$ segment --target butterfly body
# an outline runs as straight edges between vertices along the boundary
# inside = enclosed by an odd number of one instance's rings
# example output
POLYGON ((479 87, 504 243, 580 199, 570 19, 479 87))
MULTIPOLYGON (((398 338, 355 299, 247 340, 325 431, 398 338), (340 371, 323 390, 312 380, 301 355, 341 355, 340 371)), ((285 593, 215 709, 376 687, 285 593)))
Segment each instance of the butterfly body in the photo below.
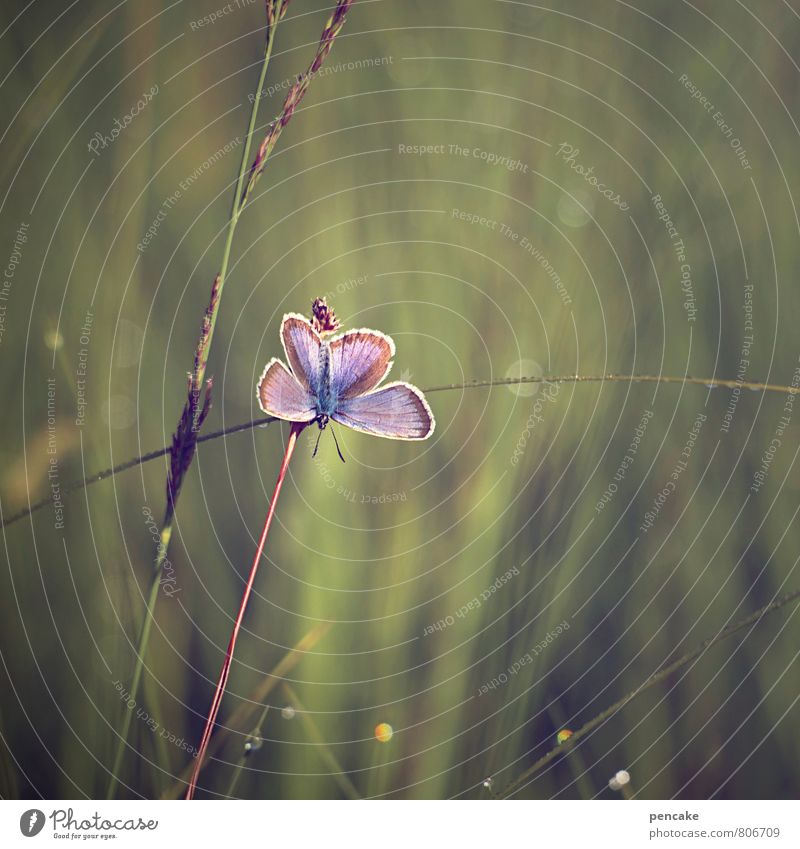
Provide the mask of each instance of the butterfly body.
POLYGON ((316 407, 318 414, 318 422, 320 429, 324 428, 328 418, 334 413, 338 398, 331 384, 330 351, 330 343, 323 339, 320 346, 318 365, 318 379, 315 393, 316 397, 316 407))
POLYGON ((429 438, 435 427, 434 417, 421 391, 410 384, 400 381, 379 385, 391 367, 395 349, 392 339, 379 331, 364 329, 348 331, 332 339, 323 338, 303 315, 291 313, 284 316, 281 326, 281 337, 289 367, 277 358, 269 361, 258 384, 257 396, 260 407, 264 412, 284 420, 317 424, 323 430, 330 420, 359 431, 391 439, 418 440, 429 438))

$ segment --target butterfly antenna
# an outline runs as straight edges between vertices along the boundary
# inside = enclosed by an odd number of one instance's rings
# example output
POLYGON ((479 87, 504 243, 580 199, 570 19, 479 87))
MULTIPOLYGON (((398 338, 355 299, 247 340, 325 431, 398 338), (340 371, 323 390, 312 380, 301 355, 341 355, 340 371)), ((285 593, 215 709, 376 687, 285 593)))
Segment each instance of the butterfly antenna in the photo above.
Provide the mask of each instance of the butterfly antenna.
POLYGON ((337 451, 340 458, 343 463, 345 463, 345 458, 344 458, 340 449, 336 435, 331 424, 331 432, 333 436, 337 451))
POLYGON ((318 435, 312 455, 312 459, 316 456, 322 432, 322 430, 318 430, 318 435))

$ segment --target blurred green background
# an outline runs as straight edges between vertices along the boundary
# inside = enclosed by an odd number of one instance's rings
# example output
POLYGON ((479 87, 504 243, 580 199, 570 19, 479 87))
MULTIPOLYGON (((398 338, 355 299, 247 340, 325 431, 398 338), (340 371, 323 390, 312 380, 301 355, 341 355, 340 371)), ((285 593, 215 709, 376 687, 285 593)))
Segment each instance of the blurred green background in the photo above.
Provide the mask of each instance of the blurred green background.
MULTIPOLYGON (((423 387, 524 374, 658 373, 791 383, 798 365, 797 212, 800 19, 788 3, 558 2, 357 0, 326 67, 285 132, 240 222, 209 365, 215 381, 209 432, 256 417, 255 380, 279 344, 280 317, 327 293, 344 326, 380 328, 398 343, 393 374, 423 387)), ((271 707, 232 794, 244 797, 487 797, 486 776, 498 790, 554 745, 559 728, 575 729, 669 662, 780 594, 798 587, 797 411, 786 394, 606 381, 592 384, 443 391, 429 395, 438 427, 429 443, 395 443, 339 430, 345 466, 326 435, 312 460, 313 433, 304 434, 286 482, 219 719, 250 703, 254 718, 234 730, 202 776, 203 796, 225 795, 262 703, 271 707), (253 696, 291 647, 323 622, 310 647, 262 700, 253 696), (649 528, 642 524, 677 467, 681 472, 649 528), (376 740, 377 724, 392 725, 391 741, 376 740), (628 450, 649 411, 636 452, 628 450)), ((181 411, 199 325, 217 269, 264 37, 263 2, 30 5, 3 20, 3 277, 1 506, 4 519, 78 478, 167 444, 181 411)), ((163 515, 166 461, 161 458, 67 497, 4 529, 0 594, 2 796, 84 797, 105 794, 155 548, 147 517, 163 515)), ((796 797, 800 728, 797 618, 791 605, 726 641, 619 712, 519 792, 529 798, 613 797, 607 779, 622 768, 639 797, 796 797)), ((159 598, 144 684, 121 777, 121 795, 155 797, 172 788, 197 743, 289 429, 273 425, 202 444, 182 492, 170 554, 175 580, 159 598)), ((258 123, 261 136, 294 76, 307 66, 332 3, 293 1, 279 32, 258 123)))

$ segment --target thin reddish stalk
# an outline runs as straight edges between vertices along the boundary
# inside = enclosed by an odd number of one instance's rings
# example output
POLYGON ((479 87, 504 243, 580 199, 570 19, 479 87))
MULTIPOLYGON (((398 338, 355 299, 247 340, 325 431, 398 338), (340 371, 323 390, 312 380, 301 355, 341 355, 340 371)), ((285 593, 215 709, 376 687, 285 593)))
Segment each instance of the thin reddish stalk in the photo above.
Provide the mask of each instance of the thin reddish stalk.
POLYGON ((191 778, 186 795, 186 800, 193 800, 202 763, 206 754, 226 686, 232 662, 234 649, 261 559, 278 498, 298 436, 304 427, 305 423, 293 423, 282 462, 252 565, 232 631, 226 654, 204 729, 191 778))

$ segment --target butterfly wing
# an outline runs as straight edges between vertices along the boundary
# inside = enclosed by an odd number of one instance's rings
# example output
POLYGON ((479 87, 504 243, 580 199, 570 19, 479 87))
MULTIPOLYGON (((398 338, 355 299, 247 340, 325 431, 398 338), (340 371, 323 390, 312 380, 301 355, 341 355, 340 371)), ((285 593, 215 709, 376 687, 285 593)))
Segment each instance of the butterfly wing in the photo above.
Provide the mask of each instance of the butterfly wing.
POLYGON ((281 325, 280 334, 288 362, 295 377, 304 389, 314 395, 318 395, 319 385, 320 357, 321 338, 308 320, 300 314, 291 313, 284 315, 281 325))
POLYGON ((404 382, 393 382, 367 394, 341 400, 331 418, 340 423, 355 430, 381 437, 404 440, 424 440, 433 433, 435 422, 432 412, 422 392, 416 387, 404 382))
POLYGON ((358 396, 371 391, 383 380, 391 367, 395 349, 394 343, 391 338, 377 331, 361 329, 346 332, 332 340, 329 345, 330 353, 330 391, 333 398, 340 401, 358 396))
POLYGON ((299 383, 284 363, 274 358, 266 366, 257 386, 257 397, 261 411, 280 419, 297 422, 311 422, 316 416, 316 398, 299 383))

